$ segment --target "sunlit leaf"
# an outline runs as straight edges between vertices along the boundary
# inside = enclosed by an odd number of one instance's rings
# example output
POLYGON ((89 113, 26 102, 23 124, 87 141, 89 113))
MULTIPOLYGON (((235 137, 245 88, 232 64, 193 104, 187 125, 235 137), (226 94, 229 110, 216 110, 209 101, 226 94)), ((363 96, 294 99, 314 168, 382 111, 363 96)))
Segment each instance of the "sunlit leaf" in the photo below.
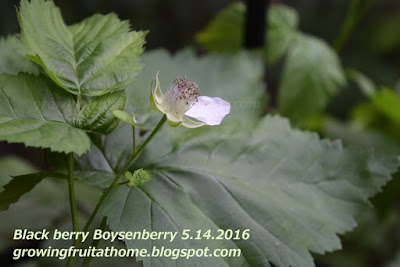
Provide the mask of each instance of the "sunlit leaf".
POLYGON ((400 125, 400 98, 396 93, 396 92, 387 88, 384 88, 378 92, 374 95, 372 96, 371 101, 374 106, 383 114, 395 123, 399 125, 400 125))

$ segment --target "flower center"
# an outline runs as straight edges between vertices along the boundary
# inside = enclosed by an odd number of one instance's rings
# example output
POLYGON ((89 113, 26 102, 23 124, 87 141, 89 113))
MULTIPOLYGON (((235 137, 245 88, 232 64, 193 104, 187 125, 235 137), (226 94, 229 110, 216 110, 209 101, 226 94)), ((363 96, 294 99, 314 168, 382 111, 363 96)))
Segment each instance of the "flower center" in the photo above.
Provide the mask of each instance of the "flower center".
POLYGON ((180 118, 197 102, 200 95, 198 91, 198 85, 189 81, 185 75, 182 79, 175 78, 172 84, 169 88, 161 104, 166 112, 176 117, 180 118))

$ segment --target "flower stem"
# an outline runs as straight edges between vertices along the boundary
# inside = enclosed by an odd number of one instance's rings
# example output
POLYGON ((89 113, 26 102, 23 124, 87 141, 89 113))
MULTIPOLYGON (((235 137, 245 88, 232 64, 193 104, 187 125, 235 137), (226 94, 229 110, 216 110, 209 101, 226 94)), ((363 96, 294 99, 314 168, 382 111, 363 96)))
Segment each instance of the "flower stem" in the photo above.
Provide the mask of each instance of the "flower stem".
MULTIPOLYGON (((79 232, 79 227, 77 217, 74 189, 74 156, 72 152, 68 154, 68 182, 69 196, 70 206, 72 221, 72 227, 74 232, 79 232)), ((72 266, 74 261, 74 257, 70 257, 68 260, 67 266, 72 266)), ((79 240, 75 240, 74 243, 74 247, 77 247, 79 243, 79 240)))
MULTIPOLYGON (((100 230, 104 231, 107 225, 107 217, 103 217, 103 219, 100 224, 98 228, 96 229, 102 229, 100 230)), ((93 257, 89 256, 84 261, 82 266, 85 267, 89 266, 90 263, 92 258, 93 257)), ((93 240, 90 246, 93 247, 97 247, 100 241, 100 239, 95 239, 97 240, 93 240)))
POLYGON ((135 159, 142 151, 145 147, 151 140, 165 122, 166 120, 166 115, 164 115, 157 125, 150 134, 145 141, 141 144, 137 150, 135 149, 131 156, 125 164, 123 168, 118 172, 114 179, 112 184, 110 186, 104 193, 97 204, 88 221, 83 229, 84 232, 88 231, 89 228, 96 215, 104 201, 111 191, 117 186, 118 186, 118 182, 121 176, 124 174, 135 159))
POLYGON ((132 125, 132 137, 133 135, 132 139, 133 137, 132 142, 133 142, 132 145, 132 149, 134 155, 136 148, 136 140, 135 131, 135 127, 136 126, 132 125))

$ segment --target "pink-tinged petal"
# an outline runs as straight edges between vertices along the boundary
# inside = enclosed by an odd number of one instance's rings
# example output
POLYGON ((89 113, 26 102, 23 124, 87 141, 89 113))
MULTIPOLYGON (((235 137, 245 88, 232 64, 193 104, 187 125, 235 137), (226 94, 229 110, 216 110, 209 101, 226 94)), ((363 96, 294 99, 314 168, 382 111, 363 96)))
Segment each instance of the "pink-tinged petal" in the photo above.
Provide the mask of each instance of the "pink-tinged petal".
POLYGON ((225 116, 230 113, 230 103, 225 101, 218 97, 200 96, 194 106, 189 109, 185 114, 186 115, 192 117, 209 125, 219 125, 225 116))

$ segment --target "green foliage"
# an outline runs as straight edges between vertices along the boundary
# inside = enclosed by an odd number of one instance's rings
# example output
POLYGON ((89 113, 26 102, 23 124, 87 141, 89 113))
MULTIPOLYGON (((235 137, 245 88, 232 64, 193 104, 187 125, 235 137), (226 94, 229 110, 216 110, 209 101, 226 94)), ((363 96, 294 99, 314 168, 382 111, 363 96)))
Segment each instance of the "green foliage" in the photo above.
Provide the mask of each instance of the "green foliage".
POLYGON ((267 64, 273 64, 285 54, 289 49, 291 44, 294 40, 296 36, 298 23, 298 16, 297 12, 293 9, 287 6, 283 5, 273 5, 270 10, 268 16, 269 16, 268 23, 267 42, 265 52, 265 60, 267 64))
POLYGON ((17 51, 17 44, 18 42, 16 36, 9 36, 7 37, 0 37, 0 74, 3 73, 13 74, 15 75, 21 72, 25 72, 33 74, 39 74, 40 70, 39 66, 34 63, 25 57, 21 56, 17 51))
POLYGON ((149 181, 151 178, 151 177, 150 173, 142 168, 141 169, 135 170, 133 174, 130 172, 129 171, 125 173, 125 179, 126 179, 130 182, 127 184, 131 187, 134 186, 138 186, 149 181))
MULTIPOLYGON (((313 262, 308 250, 319 253, 340 248, 340 242, 336 234, 351 230, 355 225, 354 217, 367 207, 366 198, 375 194, 388 179, 399 163, 396 157, 368 153, 358 150, 344 149, 339 142, 320 141, 316 135, 291 129, 286 121, 278 117, 267 117, 254 128, 251 124, 239 126, 235 124, 227 124, 223 127, 199 129, 182 135, 172 128, 166 128, 158 135, 159 141, 149 144, 132 169, 143 168, 150 170, 153 179, 137 187, 119 186, 107 199, 103 210, 112 231, 134 231, 144 229, 158 231, 174 231, 184 229, 201 230, 212 229, 214 234, 219 229, 250 229, 251 239, 247 241, 219 240, 183 241, 169 242, 158 240, 151 244, 144 241, 133 240, 127 241, 127 246, 147 248, 152 245, 171 247, 183 247, 198 248, 206 245, 211 247, 242 248, 243 257, 226 259, 214 258, 202 258, 191 261, 177 260, 176 264, 184 266, 199 264, 212 266, 233 265, 253 266, 258 265, 268 266, 268 261, 280 266, 312 266, 313 262)), ((98 152, 94 150, 84 156, 87 169, 106 168, 118 169, 119 162, 128 155, 120 148, 127 145, 126 127, 118 127, 114 132, 104 138, 98 152)), ((166 259, 144 259, 151 262, 160 260, 165 264, 172 264, 166 259)))
POLYGON ((381 132, 376 129, 366 129, 362 127, 356 123, 352 122, 345 123, 332 119, 328 119, 323 125, 322 132, 327 136, 331 138, 340 139, 347 145, 357 146, 363 148, 372 148, 382 152, 393 153, 400 153, 400 145, 394 140, 386 136, 381 132))
POLYGON ((347 69, 345 72, 348 79, 351 81, 355 82, 361 90, 366 96, 370 96, 374 94, 377 90, 377 88, 373 81, 367 76, 364 74, 354 69, 347 69))
POLYGON ((337 92, 340 87, 345 84, 346 80, 338 58, 336 54, 327 44, 320 40, 310 36, 299 34, 289 51, 285 64, 279 89, 279 109, 281 113, 295 121, 299 121, 307 117, 324 108, 333 94, 337 92))
MULTIPOLYGON (((230 5, 221 11, 208 26, 196 35, 196 42, 202 47, 209 51, 224 52, 238 52, 243 46, 244 25, 246 8, 243 3, 238 2, 230 5)), ((298 16, 294 9, 284 5, 272 5, 269 10, 267 26, 267 43, 265 49, 265 59, 267 64, 272 64, 284 55, 295 35, 296 29, 298 22, 298 16)))
POLYGON ((80 94, 88 96, 98 96, 120 88, 132 81, 139 71, 141 67, 139 60, 143 52, 144 37, 147 32, 131 32, 128 21, 120 21, 115 14, 103 15, 95 15, 73 26, 67 27, 63 21, 59 10, 52 1, 38 0, 30 2, 22 0, 19 14, 19 20, 21 28, 21 53, 42 66, 51 79, 61 87, 74 94, 80 94))
POLYGON ((396 93, 396 92, 387 88, 383 88, 378 92, 374 95, 372 96, 371 101, 375 108, 394 123, 400 126, 400 98, 396 93))
POLYGON ((133 117, 131 116, 126 112, 122 110, 113 110, 111 111, 114 116, 120 120, 125 122, 131 125, 132 126, 140 126, 140 124, 136 123, 133 117))
MULTIPOLYGON (((338 58, 334 50, 320 39, 302 34, 297 31, 298 21, 298 15, 295 10, 284 5, 272 5, 269 9, 267 28, 267 43, 264 49, 264 59, 267 65, 271 65, 288 53, 279 87, 279 111, 284 115, 297 122, 306 118, 323 109, 327 104, 331 97, 345 82, 345 77, 338 58)), ((243 30, 245 11, 245 6, 241 3, 234 3, 229 6, 219 13, 213 21, 201 32, 197 34, 196 41, 203 47, 210 51, 225 52, 235 52, 241 49, 243 41, 243 30)))
POLYGON ((200 32, 196 34, 195 38, 197 43, 202 47, 210 51, 221 52, 237 52, 242 48, 243 44, 244 20, 246 9, 245 5, 240 2, 231 4, 221 11, 207 26, 207 27, 200 32))
POLYGON ((11 177, 9 176, 15 176, 34 172, 37 170, 36 169, 28 163, 16 157, 12 156, 7 156, 9 157, 1 157, 0 160, 0 194, 4 189, 4 185, 5 185, 11 181, 11 177))
POLYGON ((74 128, 75 120, 78 114, 76 104, 72 96, 59 88, 42 75, 37 77, 35 76, 21 73, 16 76, 5 74, 0 75, 0 140, 11 142, 22 142, 29 146, 49 148, 53 151, 65 152, 66 153, 73 152, 81 156, 90 147, 90 140, 83 130, 74 128))
POLYGON ((387 88, 382 88, 382 89, 371 95, 369 101, 356 106, 352 112, 352 122, 360 127, 364 129, 373 129, 380 132, 398 143, 400 139, 400 98, 395 91, 387 88))
MULTIPOLYGON (((280 266, 313 266, 313 261, 310 252, 321 253, 341 248, 337 235, 355 228, 355 217, 367 207, 367 198, 375 194, 388 179, 398 164, 398 158, 354 149, 344 149, 339 142, 320 140, 316 135, 291 129, 286 120, 276 117, 267 117, 257 124, 258 112, 253 109, 246 112, 233 108, 230 120, 217 127, 205 127, 191 131, 168 127, 162 129, 135 162, 130 171, 143 168, 151 172, 152 180, 136 187, 118 186, 107 198, 102 211, 108 218, 109 227, 114 231, 137 231, 146 226, 148 231, 180 231, 187 228, 192 231, 212 229, 214 235, 218 229, 250 229, 251 239, 246 241, 218 240, 179 240, 172 243, 161 240, 149 242, 134 240, 127 241, 127 246, 148 248, 153 245, 174 248, 182 247, 197 248, 207 246, 211 248, 241 248, 244 256, 237 258, 198 258, 190 260, 179 259, 173 263, 179 266, 190 266, 200 264, 211 266, 237 265, 249 266, 274 264, 280 266)), ((231 61, 227 55, 208 55, 197 59, 190 51, 181 52, 172 57, 162 50, 144 54, 145 67, 141 77, 132 84, 128 91, 127 110, 137 112, 139 120, 146 121, 146 127, 153 121, 150 117, 151 108, 149 104, 150 81, 160 69, 161 88, 168 87, 175 76, 186 75, 198 84, 203 95, 219 96, 212 88, 230 88, 225 95, 230 102, 236 96, 246 97, 247 88, 263 94, 258 86, 251 86, 260 83, 259 75, 254 74, 262 65, 244 68, 252 61, 246 62, 247 52, 235 56, 242 59, 231 61), (252 75, 242 70, 253 69, 252 75), (149 90, 138 90, 147 86, 149 90)), ((131 128, 126 124, 122 124, 109 135, 93 139, 92 149, 79 160, 78 171, 84 171, 98 177, 103 177, 106 172, 112 180, 112 174, 120 170, 132 151, 131 128)), ((167 259, 144 259, 145 264, 173 264, 167 259)), ((145 138, 137 136, 139 142, 145 138)))
MULTIPOLYGON (((149 266, 314 266, 313 253, 321 254, 341 248, 340 235, 354 228, 358 217, 370 204, 367 199, 379 192, 399 165, 397 146, 371 131, 359 135, 346 125, 331 123, 338 135, 346 135, 351 143, 365 144, 382 142, 379 147, 386 153, 366 151, 359 148, 343 148, 340 141, 323 140, 314 134, 293 129, 287 120, 277 116, 259 117, 264 108, 265 95, 263 82, 264 66, 259 53, 241 52, 245 7, 238 2, 223 10, 205 30, 197 35, 197 41, 206 49, 221 52, 236 52, 232 54, 209 54, 198 58, 190 49, 171 55, 161 49, 145 54, 143 75, 130 83, 141 67, 139 60, 143 51, 144 32, 130 32, 128 22, 119 20, 115 14, 93 16, 76 25, 67 28, 53 2, 42 0, 22 0, 19 17, 21 27, 20 52, 40 65, 49 76, 24 74, 0 76, 0 140, 19 142, 65 153, 76 152, 74 176, 82 183, 107 187, 127 169, 122 168, 134 150, 133 141, 143 142, 159 114, 151 111, 149 98, 151 81, 159 70, 161 87, 165 91, 176 76, 185 76, 198 84, 201 95, 218 96, 232 103, 231 113, 220 127, 205 127, 189 130, 165 126, 145 148, 125 174, 126 182, 112 187, 102 199, 101 211, 112 231, 171 231, 180 233, 173 243, 168 240, 125 240, 128 248, 204 248, 240 248, 243 254, 238 257, 195 257, 190 259, 136 258, 149 266), (182 240, 181 234, 186 228, 194 238, 199 230, 204 234, 209 230, 215 238, 220 231, 249 232, 250 239, 236 238, 182 240), (132 139, 132 126, 140 126, 130 114, 136 114, 144 126, 132 139), (126 91, 110 92, 127 85, 126 91), (118 125, 120 119, 128 124, 118 125), (101 134, 88 136, 85 132, 101 134)), ((294 9, 276 4, 270 10, 268 25, 268 43, 264 51, 264 62, 272 64, 287 54, 279 91, 279 111, 296 122, 309 119, 310 125, 322 125, 333 121, 318 113, 325 107, 331 97, 346 81, 336 53, 323 41, 297 32, 298 17, 294 9)), ((375 85, 359 72, 351 70, 346 73, 372 99, 354 113, 355 123, 375 126, 382 117, 391 123, 390 130, 394 137, 400 126, 400 99, 392 90, 375 91, 375 85)), ((0 210, 5 210, 51 173, 36 173, 0 179, 0 210)), ((19 58, 15 53, 15 39, 10 38, 0 44, 12 53, 0 57, 10 61, 0 64, 0 71, 15 73, 21 71, 40 71, 24 59, 19 64, 13 65, 19 58)), ((60 161, 58 172, 64 173, 64 163, 60 161)), ((77 196, 87 196, 83 189, 77 196)))
POLYGON ((122 109, 125 107, 126 97, 124 91, 117 91, 119 92, 110 93, 93 99, 83 107, 78 116, 76 122, 76 126, 82 129, 97 133, 107 134, 113 131, 120 121, 111 113, 111 110, 118 109, 122 109))
POLYGON ((4 190, 0 194, 0 211, 8 210, 10 204, 17 202, 23 194, 27 193, 31 190, 43 179, 47 177, 47 174, 43 173, 39 173, 35 174, 30 174, 18 176, 13 177, 13 178, 8 184, 4 186, 4 190))

